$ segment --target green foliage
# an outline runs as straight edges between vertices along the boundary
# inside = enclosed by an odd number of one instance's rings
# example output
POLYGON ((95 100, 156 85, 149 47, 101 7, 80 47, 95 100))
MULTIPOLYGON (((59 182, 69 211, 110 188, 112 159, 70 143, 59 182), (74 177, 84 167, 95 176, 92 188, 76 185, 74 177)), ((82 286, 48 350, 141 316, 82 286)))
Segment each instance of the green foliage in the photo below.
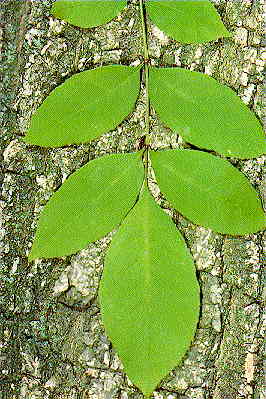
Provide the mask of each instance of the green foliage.
POLYGON ((30 128, 26 136, 25 141, 31 144, 56 147, 72 144, 78 144, 92 140, 104 132, 114 129, 132 110, 136 101, 139 92, 140 80, 140 73, 139 68, 119 65, 110 65, 79 73, 66 80, 63 84, 53 90, 49 97, 42 104, 32 118, 30 128))
POLYGON ((266 150, 265 138, 261 124, 255 116, 236 94, 233 90, 221 84, 214 79, 201 73, 178 68, 150 68, 150 96, 151 102, 163 122, 173 130, 179 134, 188 142, 198 147, 213 150, 223 155, 241 158, 252 158, 263 154, 266 150))
POLYGON ((55 17, 65 20, 71 24, 79 26, 83 28, 88 28, 100 25, 108 22, 114 18, 126 5, 126 0, 118 0, 108 0, 108 4, 105 0, 83 0, 79 1, 61 0, 57 0, 53 5, 51 12, 55 17))
MULTIPOLYGON (((200 43, 218 39, 220 37, 230 37, 231 35, 224 26, 220 18, 213 5, 207 0, 168 0, 149 0, 145 2, 149 16, 154 24, 155 24, 168 35, 177 40, 183 43, 200 43)), ((126 1, 122 0, 85 0, 78 1, 62 0, 57 0, 54 4, 51 11, 54 16, 75 25, 85 28, 94 27, 108 22, 116 16, 126 5, 126 1)))
MULTIPOLYGON (((177 210, 194 222, 219 232, 236 235, 256 232, 266 225, 258 195, 243 175, 227 161, 205 152, 191 150, 149 151, 149 125, 147 117, 143 153, 111 155, 90 162, 72 175, 52 197, 42 212, 29 259, 56 257, 74 253, 100 238, 119 225, 106 257, 105 266, 100 288, 100 302, 105 328, 119 354, 129 377, 146 395, 150 394, 163 377, 183 358, 193 338, 199 314, 199 291, 192 258, 181 235, 168 217, 153 200, 147 187, 149 153, 161 189, 177 210), (144 176, 144 187, 140 189, 144 176)), ((143 0, 140 1, 145 61, 143 78, 152 104, 165 124, 181 135, 189 143, 228 156, 243 158, 259 156, 266 149, 260 123, 232 90, 201 73, 174 68, 148 68, 143 0)), ((31 144, 46 146, 58 146, 89 141, 114 128, 132 111, 140 89, 140 68, 110 65, 77 74, 54 90, 33 116, 25 141, 31 144)), ((145 7, 153 22, 175 39, 185 43, 199 43, 230 35, 223 25, 213 5, 208 0, 180 1, 151 1, 145 2, 145 7)), ((110 21, 125 5, 125 1, 55 1, 52 11, 55 15, 81 27, 90 27, 110 21)), ((145 115, 149 115, 149 101, 147 101, 145 115)))
POLYGON ((150 17, 153 23, 171 37, 182 43, 200 43, 218 39, 220 37, 229 37, 231 36, 222 23, 213 5, 207 0, 180 0, 182 1, 164 0, 160 1, 156 0, 149 0, 146 5, 150 17))
POLYGON ((151 152, 152 165, 154 169, 158 183, 162 191, 177 210, 189 219, 195 223, 211 229, 217 232, 226 234, 239 235, 247 234, 258 231, 264 228, 265 224, 265 218, 258 195, 244 176, 227 161, 212 155, 205 152, 190 150, 167 150, 169 151, 151 152))
POLYGON ((100 290, 100 301, 102 316, 107 333, 119 354, 130 380, 141 389, 144 394, 149 394, 154 390, 157 384, 183 357, 193 337, 198 319, 199 305, 199 290, 192 258, 181 235, 167 215, 160 208, 155 202, 145 187, 140 199, 124 221, 113 239, 107 254, 100 290))
POLYGON ((59 190, 55 192, 45 207, 40 218, 36 235, 29 258, 30 260, 41 257, 49 258, 72 254, 83 248, 89 243, 101 238, 119 224, 134 204, 143 180, 143 169, 140 152, 132 154, 115 154, 91 161, 70 176, 59 190))

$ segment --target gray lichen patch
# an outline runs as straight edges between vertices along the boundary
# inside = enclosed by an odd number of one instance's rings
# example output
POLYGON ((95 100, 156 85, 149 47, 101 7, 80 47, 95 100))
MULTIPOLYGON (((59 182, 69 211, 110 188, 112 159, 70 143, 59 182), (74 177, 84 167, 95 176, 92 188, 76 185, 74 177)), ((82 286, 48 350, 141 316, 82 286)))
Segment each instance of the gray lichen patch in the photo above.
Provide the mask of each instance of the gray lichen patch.
POLYGON ((220 235, 208 229, 201 227, 197 227, 193 239, 193 243, 191 249, 193 255, 196 263, 197 270, 203 270, 210 271, 214 275, 221 274, 221 253, 216 251, 221 245, 222 240, 220 235))
POLYGON ((259 256, 260 238, 252 242, 239 239, 234 239, 226 240, 224 246, 224 267, 223 280, 230 291, 230 295, 227 301, 227 305, 224 309, 225 318, 223 338, 219 357, 216 364, 219 371, 217 375, 218 381, 215 391, 214 398, 222 398, 222 392, 227 388, 229 398, 240 397, 243 395, 248 398, 253 394, 253 384, 248 380, 246 372, 246 364, 248 353, 256 352, 261 341, 260 329, 262 309, 260 301, 260 289, 261 285, 260 281, 262 264, 259 256))
POLYGON ((73 304, 86 305, 88 304, 97 297, 100 279, 103 268, 103 259, 105 251, 111 239, 111 233, 109 235, 93 244, 90 244, 86 249, 82 250, 77 254, 72 257, 70 264, 63 272, 55 284, 53 292, 54 296, 59 297, 61 302, 64 302, 68 305, 75 305, 73 304))
POLYGON ((246 358, 247 356, 250 343, 250 337, 253 341, 257 330, 256 324, 253 320, 258 320, 258 309, 250 309, 247 313, 248 301, 240 292, 233 296, 230 305, 230 313, 225 325, 225 329, 222 342, 220 355, 216 363, 216 366, 219 370, 217 376, 218 377, 217 384, 214 395, 214 398, 222 398, 222 393, 226 387, 229 398, 234 398, 236 394, 239 398, 244 392, 249 398, 253 391, 252 386, 248 386, 245 371, 246 358), (253 330, 251 327, 252 319, 253 321, 253 330), (250 322, 248 324, 248 318, 251 318, 250 322))
POLYGON ((223 276, 223 280, 226 284, 230 284, 231 287, 235 287, 246 290, 246 295, 251 298, 258 298, 259 292, 261 267, 260 250, 260 237, 254 236, 253 241, 233 238, 225 240, 223 248, 223 259, 225 267, 223 276))

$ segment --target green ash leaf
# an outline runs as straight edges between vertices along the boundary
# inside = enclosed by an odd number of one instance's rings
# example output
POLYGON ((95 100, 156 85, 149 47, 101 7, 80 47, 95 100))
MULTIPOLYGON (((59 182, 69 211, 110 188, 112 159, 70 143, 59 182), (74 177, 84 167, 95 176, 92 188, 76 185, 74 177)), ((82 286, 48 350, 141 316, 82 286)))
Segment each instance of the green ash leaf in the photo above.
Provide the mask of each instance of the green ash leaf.
POLYGON ((166 33, 169 36, 183 43, 200 43, 215 40, 221 37, 230 37, 231 35, 224 26, 213 4, 206 0, 196 0, 192 1, 186 0, 177 1, 169 0, 160 1, 154 0, 150 0, 145 3, 149 15, 153 23, 166 33))
POLYGON ((57 192, 55 192, 42 211, 39 221, 36 235, 29 258, 31 260, 37 258, 52 258, 72 254, 85 247, 88 243, 96 241, 105 235, 121 222, 136 200, 143 178, 143 168, 140 152, 130 154, 117 154, 107 156, 91 161, 70 176, 57 192))
POLYGON ((126 218, 115 235, 106 256, 105 265, 100 288, 100 301, 103 320, 107 333, 120 357, 130 380, 146 395, 151 393, 163 377, 173 369, 182 359, 189 347, 194 335, 199 315, 199 290, 192 258, 181 235, 177 230, 170 218, 158 207, 146 188, 144 192, 136 205, 126 218))
POLYGON ((261 156, 266 150, 266 143, 263 129, 258 119, 242 101, 232 89, 221 84, 214 79, 204 74, 179 68, 150 68, 150 94, 151 102, 163 122, 174 131, 182 136, 184 140, 196 146, 215 151, 226 156, 242 158, 251 158, 261 156))
POLYGON ((110 21, 119 14, 126 5, 126 1, 122 0, 116 1, 118 0, 107 0, 97 0, 69 1, 57 0, 53 5, 51 12, 56 18, 62 19, 70 23, 70 24, 84 28, 89 28, 104 24, 110 21))
POLYGON ((193 222, 213 230, 220 233, 235 235, 242 235, 256 232, 266 227, 266 221, 265 217, 258 194, 250 184, 246 177, 228 162, 222 159, 204 152, 189 150, 168 150, 166 151, 151 152, 152 163, 158 183, 162 191, 168 199, 178 211, 193 222))
POLYGON ((117 127, 129 114, 133 109, 139 92, 140 84, 140 69, 132 67, 117 65, 111 65, 79 73, 66 80, 63 84, 53 90, 33 116, 29 130, 24 140, 30 144, 48 147, 57 147, 72 144, 78 144, 90 141, 102 134, 117 127))

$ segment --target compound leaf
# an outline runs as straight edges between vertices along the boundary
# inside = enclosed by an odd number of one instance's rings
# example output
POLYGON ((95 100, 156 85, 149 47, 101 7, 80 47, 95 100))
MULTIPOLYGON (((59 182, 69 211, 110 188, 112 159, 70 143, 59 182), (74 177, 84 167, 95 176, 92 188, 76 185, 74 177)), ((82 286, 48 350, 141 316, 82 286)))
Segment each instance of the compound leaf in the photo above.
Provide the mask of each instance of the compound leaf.
POLYGON ((153 106, 164 123, 179 134, 188 142, 196 146, 216 151, 226 156, 242 158, 254 158, 266 152, 266 144, 262 126, 257 118, 241 100, 233 90, 221 84, 214 79, 201 73, 178 68, 150 68, 150 97, 153 106))
POLYGON ((158 206, 145 188, 143 195, 124 221, 115 235, 106 256, 104 271, 100 287, 100 301, 103 320, 107 333, 119 355, 128 376, 133 383, 140 388, 145 395, 150 394, 163 377, 175 366, 179 363, 188 349, 194 335, 199 314, 199 290, 192 258, 181 235, 177 230, 171 220, 158 206))
POLYGON ((218 14, 215 9, 214 5, 207 0, 196 0, 192 1, 186 0, 168 0, 159 1, 155 0, 149 0, 146 4, 147 9, 153 23, 155 24, 169 36, 183 43, 197 43, 208 42, 223 37, 227 37, 231 36, 224 26, 218 14))
POLYGON ((56 18, 62 19, 74 25, 84 28, 88 28, 97 26, 108 22, 114 18, 126 5, 126 0, 92 0, 70 1, 57 0, 53 5, 51 12, 56 18))
POLYGON ((151 152, 152 163, 158 183, 162 191, 177 210, 193 222, 221 233, 236 235, 242 235, 256 232, 264 228, 266 224, 265 217, 258 194, 253 188, 243 174, 234 167, 227 161, 205 152, 190 150, 166 150, 168 151, 151 152))
POLYGON ((132 111, 139 92, 140 82, 140 70, 137 68, 119 65, 111 65, 97 68, 93 70, 86 71, 76 74, 67 80, 50 94, 32 117, 30 128, 24 140, 28 143, 48 147, 55 147, 73 144, 78 144, 89 141, 97 137, 101 134, 114 128, 132 111))
POLYGON ((133 205, 137 197, 143 178, 143 167, 140 152, 130 154, 117 154, 107 156, 91 161, 70 176, 57 192, 55 192, 44 208, 39 221, 36 236, 32 248, 29 259, 58 257, 74 253, 83 248, 89 243, 99 239, 112 230, 123 218, 133 205))

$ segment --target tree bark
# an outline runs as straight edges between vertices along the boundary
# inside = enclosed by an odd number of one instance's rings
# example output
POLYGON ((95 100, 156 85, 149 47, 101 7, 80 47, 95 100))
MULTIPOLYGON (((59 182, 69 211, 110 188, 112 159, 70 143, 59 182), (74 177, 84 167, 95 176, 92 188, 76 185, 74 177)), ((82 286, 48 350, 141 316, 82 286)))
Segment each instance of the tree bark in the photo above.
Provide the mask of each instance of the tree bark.
MULTIPOLYGON (((141 63, 142 48, 137 0, 131 1, 120 17, 105 25, 94 29, 80 29, 53 18, 49 14, 53 0, 34 1, 5 0, 0 3, 1 14, 2 86, 1 103, 3 164, 1 204, 2 213, 1 240, 1 328, 1 398, 39 399, 114 398, 142 398, 141 393, 132 385, 123 372, 121 364, 104 333, 97 298, 97 290, 103 266, 104 254, 110 239, 110 235, 74 255, 54 260, 39 260, 28 263, 27 256, 32 243, 40 211, 51 195, 71 173, 90 160, 105 154, 136 151, 142 131, 145 112, 143 87, 134 112, 114 131, 108 132, 89 144, 52 149, 47 149, 26 145, 22 139, 27 129, 32 114, 53 89, 74 73, 111 63, 128 65, 141 63)), ((207 399, 263 399, 262 343, 263 339, 262 302, 263 233, 237 237, 224 236, 194 225, 171 209, 174 219, 186 239, 195 261, 202 295, 201 314, 195 339, 182 364, 178 366, 163 380, 154 394, 154 398, 207 399)), ((181 45, 167 37, 153 25, 149 24, 149 45, 153 64, 185 67, 208 74, 235 90, 257 115, 262 119, 263 54, 261 44, 263 29, 263 0, 220 0, 215 3, 224 23, 233 34, 232 38, 199 45, 181 45)), ((242 161, 231 159, 232 164, 242 171, 265 200, 265 190, 262 185, 264 157, 242 161)), ((160 122, 154 112, 152 118, 153 148, 186 146, 160 122)))

